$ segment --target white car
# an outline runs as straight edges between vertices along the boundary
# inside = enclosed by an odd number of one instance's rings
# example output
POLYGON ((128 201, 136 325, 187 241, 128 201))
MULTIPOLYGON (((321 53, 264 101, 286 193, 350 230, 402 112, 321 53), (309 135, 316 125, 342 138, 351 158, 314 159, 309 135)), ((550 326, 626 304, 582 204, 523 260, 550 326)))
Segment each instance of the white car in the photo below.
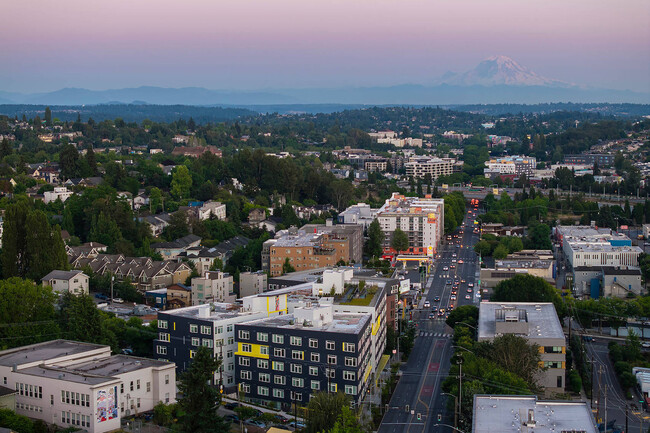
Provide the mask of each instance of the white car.
POLYGON ((118 303, 122 303, 124 302, 123 299, 119 298, 113 298, 113 302, 118 303))
POLYGON ((430 307, 430 303, 428 300, 424 302, 424 308, 428 308, 430 307))
POLYGON ((465 299, 469 300, 470 298, 471 300, 471 297, 468 293, 466 296, 465 294, 465 299))

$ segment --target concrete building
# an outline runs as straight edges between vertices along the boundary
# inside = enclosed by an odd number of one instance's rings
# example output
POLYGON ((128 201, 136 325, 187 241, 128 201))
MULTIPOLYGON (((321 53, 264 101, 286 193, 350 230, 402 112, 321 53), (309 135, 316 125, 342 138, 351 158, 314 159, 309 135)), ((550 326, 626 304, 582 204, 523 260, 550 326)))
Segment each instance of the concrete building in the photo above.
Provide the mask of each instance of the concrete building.
POLYGON ((401 252, 411 254, 433 256, 437 250, 444 234, 444 201, 441 199, 406 197, 398 193, 394 193, 378 211, 377 215, 381 228, 385 235, 384 246, 384 253, 396 253, 390 246, 394 231, 399 228, 409 236, 409 248, 407 252, 401 252))
POLYGON ((506 175, 510 174, 518 176, 525 174, 528 178, 532 177, 536 168, 536 158, 527 156, 505 156, 507 157, 494 158, 485 162, 486 167, 484 170, 485 177, 490 177, 496 174, 506 175))
POLYGON ((53 191, 46 191, 44 194, 44 203, 47 204, 55 201, 59 198, 64 203, 68 198, 74 194, 73 192, 68 190, 67 187, 55 187, 53 191))
POLYGON ((539 401, 536 396, 482 395, 474 395, 472 433, 522 433, 526 432, 535 433, 598 433, 598 429, 591 410, 587 402, 577 401, 539 401))
POLYGON ((110 346, 63 340, 54 340, 0 352, 0 374, 6 387, 16 390, 16 413, 64 428, 76 427, 92 433, 110 432, 120 428, 122 417, 149 411, 159 402, 174 403, 176 395, 176 380, 175 365, 169 362, 122 355, 111 356, 110 346))
POLYGON ((629 294, 640 295, 642 291, 641 269, 634 267, 594 266, 581 266, 573 268, 573 292, 576 297, 590 297, 594 299, 602 297, 627 297, 629 294))
POLYGON ((558 226, 555 230, 555 236, 572 268, 581 267, 589 267, 612 266, 616 267, 627 266, 639 267, 639 255, 644 251, 639 247, 633 246, 629 237, 615 232, 608 228, 598 228, 590 226, 558 226))
POLYGON ((387 171, 388 160, 383 158, 381 159, 374 159, 365 161, 364 167, 366 171, 371 172, 376 171, 383 172, 387 171))
MULTIPOLYGON (((10 410, 14 412, 16 411, 16 396, 18 393, 16 390, 2 386, 0 386, 0 409, 6 409, 10 410)), ((0 433, 2 433, 1 429, 0 433)))
POLYGON ((409 158, 409 162, 404 164, 407 176, 412 176, 415 178, 422 178, 429 174, 432 180, 436 180, 439 176, 447 176, 453 174, 455 164, 456 160, 449 158, 443 158, 424 156, 417 156, 409 158))
POLYGON ((268 279, 267 274, 261 271, 255 272, 244 272, 240 273, 239 290, 239 297, 242 298, 244 297, 262 293, 266 291, 268 286, 267 279, 268 279))
POLYGON ((592 166, 597 162, 599 167, 609 167, 614 164, 615 154, 571 154, 569 155, 565 155, 564 160, 564 164, 579 165, 587 165, 592 166))
POLYGON ((59 293, 64 293, 69 292, 76 295, 87 295, 89 292, 89 276, 78 270, 66 271, 54 270, 41 279, 42 285, 52 287, 53 291, 59 293))
POLYGON ((230 303, 235 301, 236 297, 233 285, 233 277, 227 273, 219 271, 207 271, 202 276, 191 279, 192 295, 192 304, 197 305, 215 302, 224 303, 230 303))
POLYGON ((539 374, 538 384, 544 388, 547 394, 564 392, 565 380, 566 343, 564 333, 553 303, 504 303, 483 301, 479 305, 478 341, 492 340, 496 337, 506 334, 514 334, 524 337, 532 344, 536 344, 540 347, 541 359, 547 369, 539 374))
POLYGON ((349 261, 357 263, 361 263, 363 259, 363 226, 356 224, 339 224, 333 225, 331 219, 328 219, 325 225, 321 224, 307 224, 300 228, 298 232, 311 233, 320 233, 329 234, 339 238, 348 240, 349 252, 349 261))
POLYGON ((493 288, 501 281, 505 279, 511 278, 518 274, 527 274, 542 278, 553 285, 555 285, 556 267, 555 260, 521 259, 513 259, 509 257, 505 259, 494 261, 494 268, 480 268, 480 279, 483 287, 493 288))
POLYGON ((267 267, 271 276, 281 275, 283 271, 283 266, 287 258, 293 268, 298 271, 329 266, 333 266, 340 261, 348 263, 351 259, 350 254, 350 239, 331 233, 311 233, 294 231, 293 233, 281 233, 279 238, 267 243, 263 246, 262 258, 264 261, 264 247, 268 244, 268 263, 267 267))
POLYGON ((365 230, 376 218, 378 210, 371 208, 370 205, 363 203, 359 203, 349 207, 344 211, 338 215, 338 222, 341 224, 356 224, 361 225, 365 230))
POLYGON ((364 398, 369 387, 371 376, 370 350, 371 314, 336 314, 332 305, 323 305, 316 303, 294 308, 293 313, 243 323, 235 325, 237 348, 235 353, 237 383, 246 400, 289 410, 293 403, 304 405, 308 403, 310 394, 322 391, 342 392, 349 396, 353 402, 358 403, 364 398))

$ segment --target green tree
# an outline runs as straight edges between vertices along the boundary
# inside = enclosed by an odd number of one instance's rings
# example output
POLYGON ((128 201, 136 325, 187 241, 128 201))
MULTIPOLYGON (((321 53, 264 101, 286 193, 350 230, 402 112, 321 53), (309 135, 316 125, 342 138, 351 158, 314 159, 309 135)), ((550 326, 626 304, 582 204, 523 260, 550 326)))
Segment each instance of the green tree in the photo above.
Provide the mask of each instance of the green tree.
POLYGON ((14 204, 9 205, 5 212, 3 229, 3 237, 1 254, 2 268, 4 278, 8 278, 14 276, 24 276, 27 268, 26 251, 26 228, 25 223, 29 210, 26 202, 22 201, 14 204))
POLYGON ((492 247, 490 243, 488 241, 484 240, 479 240, 474 247, 475 252, 480 255, 484 257, 490 255, 492 251, 492 247))
POLYGON ((88 295, 83 295, 79 296, 66 292, 61 298, 59 302, 59 316, 62 327, 68 339, 88 342, 100 344, 107 344, 115 346, 114 335, 109 336, 105 331, 102 325, 102 312, 96 306, 92 298, 88 295))
POLYGON ((528 274, 519 274, 511 278, 499 282, 495 288, 490 301, 501 302, 552 302, 554 305, 559 317, 561 318, 566 316, 566 307, 557 289, 542 278, 533 276, 528 274))
POLYGON ((171 189, 171 195, 178 200, 183 199, 189 198, 190 194, 190 190, 192 186, 192 178, 189 171, 188 167, 184 165, 180 165, 175 168, 172 176, 171 189))
POLYGON ((501 244, 499 244, 495 249, 492 254, 492 256, 496 259, 503 259, 507 257, 508 253, 508 249, 505 245, 501 244))
POLYGON ((481 356, 490 360, 505 370, 515 374, 525 380, 531 388, 536 388, 536 375, 540 370, 541 356, 538 344, 530 344, 526 338, 512 334, 505 334, 495 338, 491 341, 478 343, 475 347, 477 355, 481 356))
POLYGON ((164 236, 167 240, 171 241, 185 236, 189 234, 189 228, 187 220, 187 213, 184 211, 177 211, 171 215, 168 226, 164 230, 164 236))
POLYGON ((13 152, 13 148, 10 144, 8 139, 5 136, 5 139, 4 137, 0 146, 0 159, 1 159, 12 154, 13 152))
POLYGON ((48 106, 45 108, 44 119, 46 126, 52 126, 52 114, 51 110, 49 106, 48 106))
POLYGON ((150 208, 150 212, 156 214, 161 206, 162 202, 162 193, 160 189, 156 187, 152 187, 149 194, 150 208))
POLYGON ((383 251, 383 247, 382 247, 385 237, 377 218, 368 226, 368 240, 366 246, 366 254, 370 257, 377 257, 381 256, 383 251))
POLYGON ((548 225, 541 223, 540 224, 529 225, 528 235, 525 240, 524 245, 529 249, 551 250, 550 228, 548 225))
POLYGON ((399 228, 396 228, 394 232, 393 231, 393 236, 391 240, 391 247, 397 251, 397 253, 403 251, 407 251, 409 247, 409 242, 408 235, 403 231, 399 228))
POLYGON ((320 433, 329 431, 334 428, 336 422, 344 407, 349 407, 349 397, 341 392, 336 393, 318 392, 310 400, 307 407, 307 414, 306 433, 320 433))
POLYGON ((173 412, 171 406, 160 401, 154 407, 153 412, 153 422, 161 426, 169 426, 173 419, 173 412))
POLYGON ((89 145, 86 152, 85 157, 89 172, 88 171, 88 176, 95 176, 97 173, 97 167, 96 156, 93 149, 92 145, 89 145))
POLYGON ((285 274, 293 272, 295 272, 295 268, 291 265, 289 257, 286 257, 282 268, 282 273, 285 274))
POLYGON ((358 419, 353 411, 347 406, 343 406, 340 413, 337 418, 334 427, 328 433, 363 433, 358 419))
POLYGON ((122 239, 122 234, 117 222, 104 212, 100 212, 99 216, 93 217, 90 230, 87 240, 101 243, 108 246, 111 250, 117 242, 122 239))
POLYGON ((61 175, 64 179, 74 178, 79 176, 79 156, 78 152, 76 148, 73 144, 66 144, 59 154, 59 160, 61 175))
POLYGON ((179 390, 183 397, 179 400, 178 405, 182 414, 179 418, 178 423, 179 431, 198 433, 227 433, 230 427, 217 412, 221 402, 221 395, 215 387, 211 385, 214 378, 214 372, 220 368, 221 362, 213 356, 212 351, 205 347, 199 347, 187 370, 180 376, 179 390))

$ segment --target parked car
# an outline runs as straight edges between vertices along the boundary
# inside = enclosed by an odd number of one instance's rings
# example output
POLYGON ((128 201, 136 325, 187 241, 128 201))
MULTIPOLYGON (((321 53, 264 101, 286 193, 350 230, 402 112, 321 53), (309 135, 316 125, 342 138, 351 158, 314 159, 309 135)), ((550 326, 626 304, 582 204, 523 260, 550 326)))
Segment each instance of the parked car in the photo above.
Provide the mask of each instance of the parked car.
POLYGON ((276 420, 281 423, 285 424, 290 421, 289 420, 288 418, 282 415, 278 414, 276 414, 275 417, 276 420))
POLYGON ((106 300, 107 298, 107 296, 101 293, 94 294, 95 298, 102 300, 106 300))
POLYGON ((260 428, 265 429, 266 427, 265 423, 262 422, 257 420, 250 419, 244 421, 244 424, 249 425, 255 426, 260 428))
POLYGON ((240 420, 238 416, 233 414, 229 414, 225 416, 224 415, 224 420, 228 421, 232 423, 239 423, 240 420))
POLYGON ((113 298, 113 302, 118 303, 124 303, 123 299, 119 298, 113 298))
POLYGON ((226 409, 233 410, 237 407, 239 407, 239 404, 235 402, 228 402, 230 403, 226 403, 224 406, 226 409))
POLYGON ((304 429, 306 426, 304 422, 300 421, 291 421, 288 425, 296 429, 304 429))

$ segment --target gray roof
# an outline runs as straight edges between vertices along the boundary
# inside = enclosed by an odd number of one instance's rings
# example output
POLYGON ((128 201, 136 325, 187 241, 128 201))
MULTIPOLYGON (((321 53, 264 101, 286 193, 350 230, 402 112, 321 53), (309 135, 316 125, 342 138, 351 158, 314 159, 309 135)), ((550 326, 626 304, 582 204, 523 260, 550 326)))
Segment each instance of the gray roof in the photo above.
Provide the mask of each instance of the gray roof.
POLYGON ((486 339, 490 339, 496 337, 496 310, 507 309, 526 310, 528 326, 528 333, 527 338, 534 339, 554 338, 563 339, 565 338, 555 307, 552 303, 507 302, 494 302, 484 301, 479 304, 479 316, 478 333, 479 340, 486 339))
POLYGON ((46 342, 30 345, 3 351, 0 352, 0 365, 12 367, 15 365, 53 359, 63 356, 68 356, 92 350, 105 348, 106 346, 97 344, 77 342, 66 340, 54 340, 46 342))
POLYGON ((41 279, 41 281, 62 280, 69 280, 80 274, 84 273, 79 270, 66 271, 58 270, 54 270, 49 273, 41 279))
POLYGON ((2 386, 0 386, 0 397, 7 395, 11 395, 16 393, 18 392, 14 389, 9 388, 2 386))

